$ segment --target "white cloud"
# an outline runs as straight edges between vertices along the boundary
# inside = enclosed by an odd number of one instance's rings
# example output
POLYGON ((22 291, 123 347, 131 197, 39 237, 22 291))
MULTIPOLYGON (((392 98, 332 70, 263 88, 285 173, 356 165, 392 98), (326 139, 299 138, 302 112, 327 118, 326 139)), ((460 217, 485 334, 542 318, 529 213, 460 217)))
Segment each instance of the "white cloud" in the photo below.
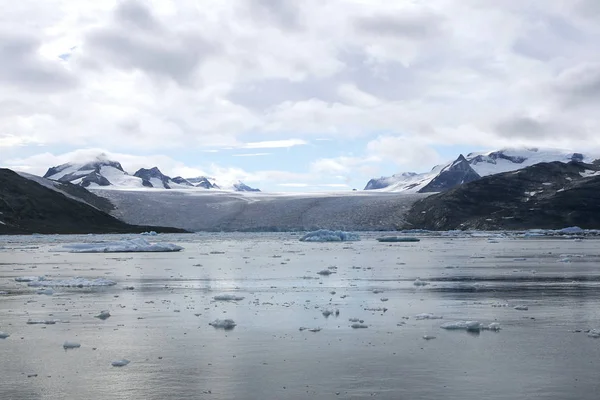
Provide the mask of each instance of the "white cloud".
POLYGON ((309 143, 304 140, 300 139, 286 139, 284 140, 276 140, 270 141, 252 142, 246 143, 241 146, 242 148, 251 149, 276 148, 288 148, 296 146, 305 145, 309 143))

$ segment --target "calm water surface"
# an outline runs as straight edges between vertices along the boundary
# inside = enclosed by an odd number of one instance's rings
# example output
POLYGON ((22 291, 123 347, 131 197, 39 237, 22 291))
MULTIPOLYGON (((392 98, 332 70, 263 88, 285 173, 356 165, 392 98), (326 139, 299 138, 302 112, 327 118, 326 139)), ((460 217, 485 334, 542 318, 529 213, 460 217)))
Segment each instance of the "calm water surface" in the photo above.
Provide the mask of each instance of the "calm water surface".
POLYGON ((59 251, 65 243, 111 240, 132 236, 70 236, 0 237, 0 296, 0 330, 12 335, 0 341, 0 399, 354 399, 367 398, 396 399, 599 399, 600 340, 587 337, 586 330, 600 327, 600 241, 547 239, 423 237, 420 243, 377 243, 374 234, 363 234, 360 243, 303 243, 293 234, 198 234, 194 235, 159 235, 147 239, 177 243, 186 248, 180 253, 74 254, 59 251), (52 280, 74 277, 109 278, 118 284, 102 288, 56 288, 53 296, 43 295, 13 278, 41 274, 52 280), (442 323, 457 320, 476 320, 485 324, 499 322, 503 330, 476 334, 440 329, 442 323), (232 318, 238 325, 227 332, 208 325, 216 319, 232 318), (235 302, 213 301, 213 296, 228 292, 245 298, 235 302), (27 320, 57 319, 63 321, 52 325, 27 325, 27 320), (352 329, 349 317, 363 319, 367 329, 352 329), (61 345, 67 340, 81 343, 81 348, 65 351, 61 345), (126 358, 132 362, 123 368, 111 367, 111 361, 126 358), (432 313, 444 319, 415 320, 419 313, 432 313), (104 309, 113 315, 104 321, 93 317, 104 309), (325 317, 321 311, 338 309, 340 315, 325 317), (426 287, 414 286, 415 278, 430 282, 426 287), (328 277, 316 274, 325 268, 335 272, 328 277), (319 332, 300 331, 299 327, 322 328, 319 332), (528 311, 514 310, 515 306, 528 306, 528 311), (437 337, 426 341, 424 335, 437 337))

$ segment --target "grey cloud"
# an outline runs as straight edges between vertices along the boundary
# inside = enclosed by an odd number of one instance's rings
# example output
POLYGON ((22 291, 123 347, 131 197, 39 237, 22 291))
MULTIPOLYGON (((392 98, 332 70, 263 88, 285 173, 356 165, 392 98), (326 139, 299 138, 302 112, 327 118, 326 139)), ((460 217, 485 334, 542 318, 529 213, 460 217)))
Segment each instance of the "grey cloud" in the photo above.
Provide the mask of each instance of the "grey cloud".
POLYGON ((55 61, 43 59, 37 52, 41 43, 34 37, 24 35, 0 33, 0 81, 20 89, 35 91, 60 91, 70 89, 77 85, 77 80, 60 63, 59 58, 55 61))
POLYGON ((569 128, 557 121, 553 121, 543 120, 528 116, 513 116, 504 119, 498 122, 494 126, 494 131, 501 136, 505 138, 540 139, 544 139, 561 136, 568 132, 575 133, 569 128))
POLYGON ((130 24, 138 28, 148 30, 160 30, 160 24, 154 17, 148 8, 136 1, 122 1, 117 7, 114 12, 115 20, 121 23, 130 24))
POLYGON ((393 15, 374 15, 366 17, 361 17, 354 21, 355 26, 358 30, 366 33, 384 36, 402 37, 417 40, 427 39, 435 36, 439 34, 441 30, 441 18, 435 14, 424 12, 422 13, 400 13, 393 15))
POLYGON ((298 6, 299 2, 295 0, 250 0, 248 4, 250 12, 258 17, 275 23, 279 28, 286 29, 296 29, 302 26, 300 10, 298 6))
POLYGON ((594 64, 585 64, 574 67, 565 71, 559 75, 554 85, 554 89, 563 104, 570 106, 575 106, 596 105, 600 100, 600 63, 594 64))
POLYGON ((204 58, 214 52, 214 48, 203 39, 199 32, 182 32, 174 30, 169 30, 153 17, 149 10, 136 2, 123 2, 118 5, 115 11, 113 24, 93 31, 88 34, 83 47, 84 51, 92 61, 88 60, 87 65, 97 65, 101 63, 108 63, 115 67, 123 69, 137 69, 153 74, 171 78, 181 84, 189 84, 193 74, 204 58))

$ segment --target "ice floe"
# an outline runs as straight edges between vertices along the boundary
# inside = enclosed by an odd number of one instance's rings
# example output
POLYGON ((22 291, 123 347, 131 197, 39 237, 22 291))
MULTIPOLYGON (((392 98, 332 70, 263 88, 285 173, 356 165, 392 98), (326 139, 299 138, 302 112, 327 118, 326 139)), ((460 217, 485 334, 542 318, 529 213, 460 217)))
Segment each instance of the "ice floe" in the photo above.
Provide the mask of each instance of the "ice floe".
POLYGON ((107 310, 103 310, 97 315, 93 317, 98 318, 102 320, 105 320, 111 316, 110 312, 107 310))
POLYGON ((413 285, 419 287, 429 285, 429 283, 421 280, 418 277, 413 283, 413 285))
POLYGON ((119 359, 121 360, 112 361, 111 364, 114 367, 122 367, 127 365, 131 362, 129 360, 125 359, 119 359))
POLYGON ((311 232, 309 232, 302 237, 299 241, 314 242, 329 242, 352 241, 359 241, 360 239, 359 235, 355 233, 348 232, 342 231, 334 231, 323 229, 311 232))
POLYGON ((523 311, 527 311, 528 310, 528 306, 523 305, 519 305, 514 307, 515 310, 523 311))
POLYGON ((387 243, 400 242, 420 242, 420 239, 415 237, 408 237, 390 236, 386 236, 384 237, 380 237, 375 239, 379 242, 387 243))
POLYGON ((457 321, 453 322, 448 322, 441 325, 440 328, 448 330, 464 330, 477 332, 481 330, 483 325, 478 321, 457 321))
POLYGON ((42 276, 23 276, 21 277, 17 277, 13 279, 17 282, 25 283, 28 282, 31 282, 43 280, 46 279, 42 276))
POLYGON ((600 330, 596 329, 593 329, 588 332, 587 336, 593 338, 600 338, 600 330))
POLYGON ((56 320, 35 320, 29 319, 26 323, 30 325, 39 324, 52 325, 56 323, 58 321, 56 320))
POLYGON ((300 331, 308 330, 310 332, 318 332, 322 330, 322 328, 318 327, 319 328, 314 328, 300 327, 299 330, 300 331))
POLYGON ((42 288, 44 289, 39 289, 36 293, 40 295, 46 295, 50 296, 54 294, 54 290, 50 288, 42 288))
POLYGON ((63 345, 63 347, 66 351, 66 349, 71 349, 80 348, 81 346, 81 344, 77 342, 65 341, 63 345))
POLYGON ((138 238, 134 239, 125 239, 120 241, 97 243, 77 243, 64 245, 63 248, 72 253, 97 253, 128 252, 176 252, 182 250, 184 247, 169 243, 150 243, 143 238, 138 238))
POLYGON ((111 286, 116 285, 117 282, 103 278, 91 279, 79 277, 60 280, 43 279, 30 281, 27 286, 34 287, 71 287, 75 288, 90 287, 96 287, 111 286))
POLYGON ((434 336, 428 335, 424 335, 422 338, 425 340, 432 340, 437 338, 434 336))
POLYGON ((214 326, 212 327, 225 329, 227 330, 232 329, 237 325, 232 319, 225 319, 223 320, 219 319, 215 319, 215 320, 209 323, 209 325, 214 326))
POLYGON ((438 316, 430 313, 423 313, 416 315, 415 318, 417 320, 438 319, 442 319, 443 318, 442 316, 438 316))
POLYGON ((331 270, 325 269, 324 270, 320 270, 322 271, 317 272, 317 274, 325 276, 328 276, 332 274, 333 272, 331 270))
POLYGON ((7 332, 0 331, 0 339, 5 339, 11 336, 9 335, 11 334, 5 333, 7 332))
POLYGON ((351 325, 351 328, 356 329, 363 329, 368 328, 368 325, 360 323, 355 323, 351 325))
POLYGON ((212 298, 216 301, 240 301, 244 299, 245 297, 232 294, 223 294, 215 296, 212 298))

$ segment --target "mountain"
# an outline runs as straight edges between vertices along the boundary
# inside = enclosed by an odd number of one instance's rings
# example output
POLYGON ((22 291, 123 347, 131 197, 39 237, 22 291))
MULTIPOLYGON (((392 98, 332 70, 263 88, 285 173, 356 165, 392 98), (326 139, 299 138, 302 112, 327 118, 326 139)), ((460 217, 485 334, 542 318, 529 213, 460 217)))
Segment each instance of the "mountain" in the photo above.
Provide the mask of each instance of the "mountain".
POLYGON ((41 233, 46 234, 67 233, 72 234, 95 233, 138 233, 151 230, 159 232, 185 232, 180 229, 149 226, 139 226, 126 224, 87 202, 103 205, 108 208, 114 208, 108 200, 98 197, 84 189, 68 183, 58 183, 39 177, 32 177, 22 176, 8 169, 0 169, 0 234, 22 234, 41 233))
POLYGON ((195 189, 193 188, 254 192, 259 191, 239 181, 230 185, 218 185, 214 179, 205 177, 187 178, 180 177, 172 178, 162 173, 158 167, 153 167, 149 169, 141 168, 132 175, 128 174, 117 161, 109 160, 105 154, 100 154, 91 161, 84 163, 68 163, 49 168, 44 177, 55 181, 72 183, 87 188, 100 188, 141 189, 195 189))
POLYGON ((575 161, 566 163, 558 162, 540 163, 515 171, 491 175, 472 182, 461 185, 447 191, 429 196, 416 202, 405 216, 405 223, 402 229, 415 228, 434 230, 473 229, 484 230, 511 229, 531 229, 535 228, 556 229, 572 226, 579 226, 583 228, 600 228, 600 163, 588 164, 575 161))
POLYGON ((421 193, 432 192, 443 192, 463 183, 467 183, 485 176, 517 170, 543 162, 570 162, 570 161, 591 163, 600 157, 596 155, 571 152, 562 150, 530 148, 526 149, 509 149, 478 153, 469 153, 465 158, 462 154, 452 162, 434 167, 430 172, 417 174, 413 172, 409 172, 386 177, 372 179, 365 185, 365 190, 377 190, 393 192, 421 193))
POLYGON ((200 177, 192 178, 188 178, 187 181, 190 182, 193 186, 208 189, 220 189, 220 187, 214 183, 214 179, 210 179, 206 177, 202 176, 200 177))
POLYGON ((142 184, 146 187, 162 188, 166 189, 170 189, 171 187, 168 183, 172 182, 171 178, 163 174, 157 167, 152 167, 154 168, 148 169, 142 168, 135 172, 134 176, 142 179, 142 184))

